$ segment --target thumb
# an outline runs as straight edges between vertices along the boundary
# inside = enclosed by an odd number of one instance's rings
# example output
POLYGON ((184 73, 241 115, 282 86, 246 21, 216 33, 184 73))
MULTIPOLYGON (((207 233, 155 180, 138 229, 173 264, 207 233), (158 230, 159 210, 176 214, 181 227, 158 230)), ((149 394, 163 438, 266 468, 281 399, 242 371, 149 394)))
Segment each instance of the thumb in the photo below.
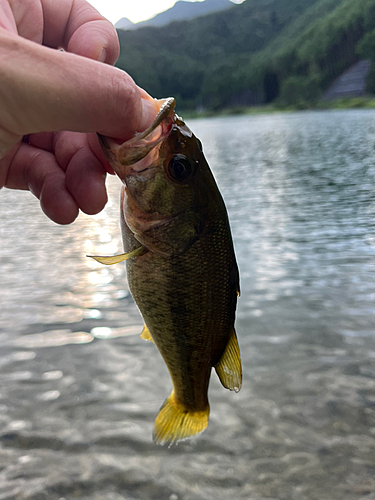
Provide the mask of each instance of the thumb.
POLYGON ((2 69, 0 80, 0 153, 4 153, 4 141, 10 143, 5 145, 5 151, 14 146, 16 137, 39 132, 59 131, 94 132, 124 140, 129 139, 138 131, 144 130, 153 121, 158 109, 151 99, 141 98, 139 90, 132 79, 124 72, 111 66, 73 54, 46 48, 0 29, 0 58, 2 69))

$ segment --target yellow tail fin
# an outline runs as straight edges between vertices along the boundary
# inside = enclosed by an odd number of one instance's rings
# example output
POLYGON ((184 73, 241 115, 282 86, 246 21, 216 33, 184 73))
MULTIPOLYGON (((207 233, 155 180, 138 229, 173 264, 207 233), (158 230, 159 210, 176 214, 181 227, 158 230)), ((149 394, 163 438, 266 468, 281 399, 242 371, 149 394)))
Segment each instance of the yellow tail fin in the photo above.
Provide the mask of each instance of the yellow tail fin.
POLYGON ((226 348, 219 362, 215 367, 218 376, 222 384, 226 388, 239 392, 242 384, 242 370, 240 354, 237 338, 234 328, 233 328, 226 348))
POLYGON ((176 442, 193 436, 202 432, 208 426, 209 408, 207 404, 207 409, 203 411, 191 412, 185 409, 183 405, 176 401, 173 390, 171 395, 167 398, 159 412, 155 422, 153 437, 155 442, 162 445, 168 443, 171 445, 176 442))

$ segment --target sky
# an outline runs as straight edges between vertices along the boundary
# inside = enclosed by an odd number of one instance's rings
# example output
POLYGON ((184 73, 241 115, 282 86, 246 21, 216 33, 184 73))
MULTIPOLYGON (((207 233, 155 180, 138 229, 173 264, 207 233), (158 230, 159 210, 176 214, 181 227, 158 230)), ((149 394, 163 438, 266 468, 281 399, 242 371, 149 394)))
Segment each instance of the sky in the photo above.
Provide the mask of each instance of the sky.
MULTIPOLYGON (((170 8, 175 4, 176 0, 88 0, 100 13, 114 24, 123 17, 126 17, 135 23, 148 19, 153 16, 170 8)), ((231 0, 235 3, 241 3, 243 0, 231 0)))

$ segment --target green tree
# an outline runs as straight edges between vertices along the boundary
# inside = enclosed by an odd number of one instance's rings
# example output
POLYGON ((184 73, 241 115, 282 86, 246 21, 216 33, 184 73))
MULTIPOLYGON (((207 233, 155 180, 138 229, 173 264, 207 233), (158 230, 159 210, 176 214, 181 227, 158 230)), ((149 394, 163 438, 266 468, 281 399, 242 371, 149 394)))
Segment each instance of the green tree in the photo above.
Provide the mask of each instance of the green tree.
POLYGON ((365 35, 357 45, 356 47, 356 51, 357 53, 361 58, 375 60, 375 29, 371 31, 365 34, 365 35))
POLYGON ((309 76, 291 76, 283 81, 281 88, 279 102, 284 105, 288 106, 293 105, 303 108, 316 103, 321 94, 319 87, 319 76, 314 74, 309 76))

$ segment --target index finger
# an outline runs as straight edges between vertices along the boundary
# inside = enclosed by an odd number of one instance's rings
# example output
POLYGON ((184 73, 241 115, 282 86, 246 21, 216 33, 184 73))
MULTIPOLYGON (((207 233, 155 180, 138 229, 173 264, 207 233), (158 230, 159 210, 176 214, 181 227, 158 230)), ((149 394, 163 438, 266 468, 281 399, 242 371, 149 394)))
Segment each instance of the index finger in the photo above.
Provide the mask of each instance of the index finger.
POLYGON ((55 48, 61 47, 70 52, 73 52, 79 55, 111 64, 115 63, 119 55, 119 46, 117 34, 113 25, 85 0, 40 0, 43 8, 44 24, 44 30, 43 43, 48 46, 55 48))

